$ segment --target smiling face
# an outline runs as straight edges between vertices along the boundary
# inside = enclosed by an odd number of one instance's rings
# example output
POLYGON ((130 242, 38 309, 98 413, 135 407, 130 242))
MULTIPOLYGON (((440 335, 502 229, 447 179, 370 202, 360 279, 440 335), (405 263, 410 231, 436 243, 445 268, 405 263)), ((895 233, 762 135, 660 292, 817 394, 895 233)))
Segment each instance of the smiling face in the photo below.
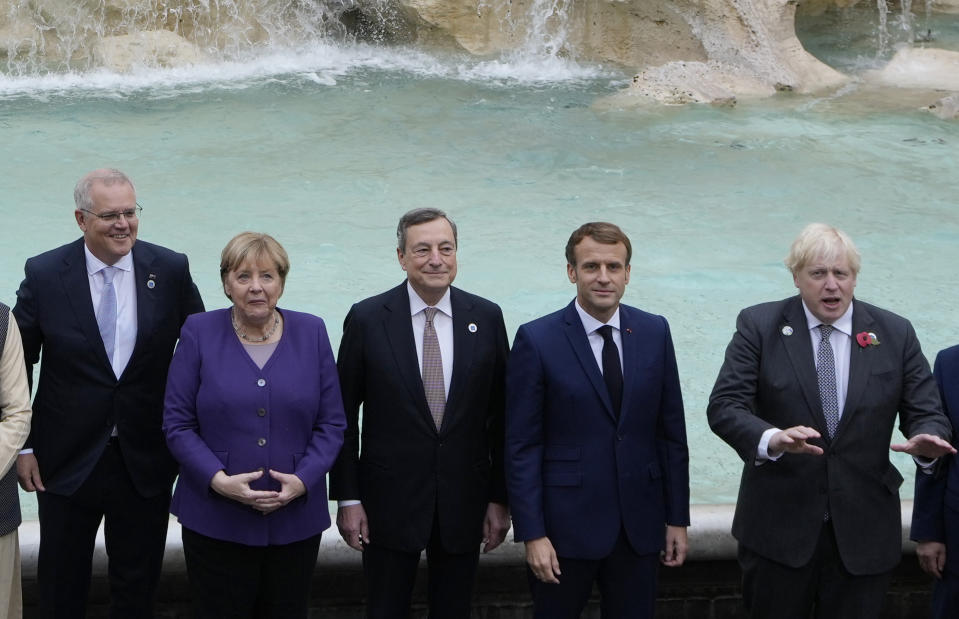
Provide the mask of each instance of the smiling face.
POLYGON ((410 226, 406 229, 406 245, 404 249, 397 249, 397 255, 400 265, 407 274, 410 284, 423 301, 430 305, 434 305, 440 300, 454 280, 457 272, 456 245, 452 227, 446 218, 441 217, 424 223, 410 226))
POLYGON ((276 265, 264 256, 247 258, 236 268, 227 273, 223 283, 224 291, 233 302, 235 319, 241 324, 260 327, 272 319, 277 302, 283 292, 283 282, 276 265))
POLYGON ((136 196, 133 188, 129 183, 117 182, 107 184, 101 181, 94 181, 91 186, 90 193, 92 204, 91 213, 75 209, 75 218, 83 233, 85 243, 93 255, 106 264, 111 266, 130 252, 136 240, 139 222, 137 217, 130 218, 122 216, 112 223, 105 222, 94 214, 103 215, 109 213, 134 210, 136 206, 136 196))
POLYGON ((625 287, 629 281, 630 267, 627 263, 627 249, 623 243, 608 244, 600 243, 587 236, 574 247, 576 265, 567 264, 569 280, 576 285, 579 304, 588 314, 605 323, 613 316, 625 291, 625 287))
POLYGON ((856 282, 856 274, 850 266, 848 259, 844 254, 833 260, 818 259, 812 261, 797 270, 794 276, 794 282, 805 304, 813 315, 823 323, 832 324, 845 313, 851 303, 856 282))

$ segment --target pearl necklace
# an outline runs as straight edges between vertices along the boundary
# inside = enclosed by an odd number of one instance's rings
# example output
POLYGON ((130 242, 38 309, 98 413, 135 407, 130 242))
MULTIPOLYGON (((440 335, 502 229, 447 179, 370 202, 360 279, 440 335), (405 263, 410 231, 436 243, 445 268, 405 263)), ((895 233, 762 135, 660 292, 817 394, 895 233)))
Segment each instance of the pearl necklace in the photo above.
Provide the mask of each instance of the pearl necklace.
POLYGON ((243 340, 252 343, 261 343, 270 339, 276 331, 280 322, 278 312, 273 311, 274 321, 272 327, 267 334, 260 337, 249 337, 240 327, 236 320, 234 308, 231 308, 231 323, 236 334, 243 340))

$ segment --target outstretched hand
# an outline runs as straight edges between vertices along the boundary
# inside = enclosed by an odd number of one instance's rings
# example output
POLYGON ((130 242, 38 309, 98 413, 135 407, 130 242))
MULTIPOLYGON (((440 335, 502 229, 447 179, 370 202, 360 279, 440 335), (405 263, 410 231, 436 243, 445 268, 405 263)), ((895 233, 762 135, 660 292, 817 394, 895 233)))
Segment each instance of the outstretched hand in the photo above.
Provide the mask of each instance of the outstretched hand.
POLYGON ((897 452, 906 453, 916 457, 933 459, 952 454, 956 454, 957 450, 945 439, 929 434, 919 434, 909 439, 906 443, 890 445, 890 450, 897 452))
POLYGON ((795 426, 775 433, 769 440, 767 451, 770 455, 777 455, 783 453, 823 455, 823 449, 806 441, 821 437, 820 433, 814 429, 806 426, 795 426))

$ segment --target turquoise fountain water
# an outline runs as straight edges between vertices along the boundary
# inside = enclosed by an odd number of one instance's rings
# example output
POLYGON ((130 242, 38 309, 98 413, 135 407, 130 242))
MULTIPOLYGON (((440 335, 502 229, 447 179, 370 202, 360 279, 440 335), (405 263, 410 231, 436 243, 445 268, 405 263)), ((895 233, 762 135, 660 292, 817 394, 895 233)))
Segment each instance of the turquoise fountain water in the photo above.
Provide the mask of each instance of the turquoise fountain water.
MULTIPOLYGON (((131 72, 43 70, 0 73, 0 129, 4 158, 0 168, 7 221, 1 232, 0 299, 12 304, 25 258, 78 237, 71 196, 74 181, 88 169, 113 164, 132 175, 143 207, 140 237, 186 252, 209 309, 225 306, 217 274, 219 249, 238 231, 269 231, 288 249, 293 265, 281 305, 327 318, 336 347, 342 320, 352 303, 401 281, 392 237, 398 215, 412 207, 430 205, 445 208, 460 226, 459 286, 496 300, 503 308, 509 329, 569 302, 575 291, 566 279, 563 246, 571 230, 584 221, 601 219, 619 223, 634 240, 633 272, 624 301, 667 316, 673 329, 687 412, 694 503, 734 502, 741 463, 706 427, 704 408, 739 308, 796 292, 781 260, 798 229, 810 221, 826 221, 843 228, 858 242, 864 259, 856 295, 912 318, 927 356, 959 340, 955 322, 959 228, 955 181, 959 127, 917 110, 891 109, 880 101, 851 103, 842 97, 785 95, 732 108, 677 107, 622 111, 594 108, 595 101, 622 88, 632 75, 617 67, 591 65, 552 55, 476 58, 398 47, 312 41, 292 48, 260 49, 241 60, 226 59, 187 69, 137 69, 131 72)), ((820 22, 810 49, 837 64, 869 63, 874 35, 864 44, 831 46, 820 22)), ((897 456, 893 459, 910 479, 911 461, 897 456)), ((945 20, 934 29, 947 34, 956 21, 945 20)), ((902 492, 911 497, 911 479, 902 492)))

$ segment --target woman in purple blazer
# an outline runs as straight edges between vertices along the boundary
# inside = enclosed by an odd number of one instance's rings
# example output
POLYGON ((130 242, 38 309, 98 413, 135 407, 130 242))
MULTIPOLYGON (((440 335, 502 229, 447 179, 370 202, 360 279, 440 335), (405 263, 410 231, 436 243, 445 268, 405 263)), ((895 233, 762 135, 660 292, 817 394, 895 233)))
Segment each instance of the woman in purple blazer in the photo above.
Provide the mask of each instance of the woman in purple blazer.
POLYGON ((220 270, 225 294, 234 303, 230 308, 192 315, 184 324, 170 369, 166 390, 163 426, 170 451, 181 466, 171 508, 181 523, 183 546, 196 617, 272 617, 288 619, 307 616, 310 585, 322 532, 330 526, 325 479, 341 447, 346 424, 333 354, 323 320, 315 316, 276 308, 289 268, 287 253, 269 235, 246 232, 234 237, 222 251, 220 270))

